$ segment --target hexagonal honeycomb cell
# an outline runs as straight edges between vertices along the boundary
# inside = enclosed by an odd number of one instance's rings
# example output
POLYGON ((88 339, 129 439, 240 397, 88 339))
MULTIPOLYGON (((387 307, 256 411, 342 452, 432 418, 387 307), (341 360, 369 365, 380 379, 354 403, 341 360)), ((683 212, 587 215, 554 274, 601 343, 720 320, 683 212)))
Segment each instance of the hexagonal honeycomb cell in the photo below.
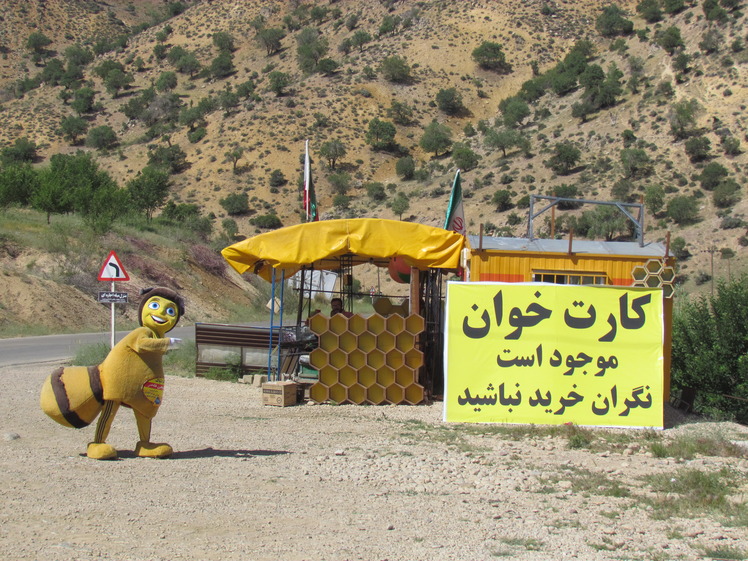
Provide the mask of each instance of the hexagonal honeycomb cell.
POLYGON ((368 366, 366 366, 358 370, 357 380, 359 384, 368 389, 376 383, 376 372, 368 366))
POLYGON ((311 331, 317 335, 320 335, 329 330, 329 319, 322 314, 317 313, 309 318, 309 327, 311 331))
POLYGON ((676 276, 674 268, 670 267, 664 267, 659 275, 663 282, 673 282, 676 276))
POLYGON ((395 379, 396 383, 404 387, 407 387, 415 382, 415 374, 413 370, 407 367, 402 367, 396 371, 395 375, 395 379))
POLYGON ((327 387, 331 386, 338 382, 338 370, 328 365, 326 365, 319 370, 318 378, 319 382, 327 387))
POLYGON ((343 352, 349 353, 357 348, 357 338, 352 332, 347 331, 339 335, 339 347, 343 352))
POLYGON ((357 373, 354 369, 349 366, 345 366, 339 370, 338 377, 339 383, 346 387, 349 387, 357 383, 357 373))
POLYGON ((353 369, 358 370, 366 365, 366 354, 359 349, 355 349, 348 354, 348 363, 353 369))
POLYGON ((400 315, 390 315, 386 320, 387 331, 394 335, 395 335, 403 331, 405 322, 403 317, 400 315))
POLYGON ((367 353, 376 348, 376 336, 373 334, 367 331, 358 336, 358 347, 362 352, 367 353))
POLYGON ((405 395, 404 388, 396 384, 392 384, 385 389, 386 402, 393 404, 399 404, 403 402, 405 395))
POLYGON ((417 405, 424 401, 425 394, 424 387, 418 384, 413 384, 405 388, 404 394, 405 402, 411 405, 417 405))
POLYGON ((328 357, 328 363, 335 368, 339 369, 347 364, 347 355, 342 351, 338 349, 330 353, 328 357))
POLYGON ((355 335, 360 335, 366 331, 366 318, 360 315, 356 314, 348 318, 348 330, 355 335))
POLYGON ((399 350, 394 348, 387 352, 385 356, 385 362, 390 368, 397 369, 404 365, 404 358, 403 353, 399 350))
POLYGON ((674 295, 674 287, 672 284, 666 283, 668 284, 663 284, 662 288, 663 290, 663 297, 666 298, 672 298, 674 295))
POLYGON ((317 382, 312 385, 309 391, 309 396, 311 400, 318 403, 322 403, 328 400, 329 396, 327 387, 321 383, 317 382))
POLYGON ((402 352, 406 352, 411 349, 415 347, 415 336, 407 331, 403 331, 396 336, 395 343, 395 347, 402 352))
POLYGON ((358 405, 362 404, 366 401, 367 397, 367 392, 365 388, 358 384, 354 384, 348 388, 347 399, 351 402, 358 405))
POLYGON ((374 405, 379 405, 385 402, 386 397, 385 392, 385 388, 379 385, 375 384, 367 389, 367 402, 374 405))
POLYGON ((331 317, 329 321, 329 330, 338 335, 343 334, 348 328, 347 323, 347 317, 341 313, 339 313, 331 317))
POLYGON ((410 334, 416 335, 420 333, 424 330, 425 326, 425 322, 423 317, 415 314, 410 314, 405 320, 405 328, 410 334))
POLYGON ((319 370, 328 363, 328 353, 324 350, 320 348, 312 350, 309 356, 310 365, 315 368, 319 370))
POLYGON ((651 259, 644 265, 647 271, 652 274, 657 274, 662 270, 663 265, 661 261, 655 259, 651 259))
POLYGON ((366 355, 366 359, 367 363, 372 369, 376 371, 383 367, 385 363, 384 357, 384 353, 383 353, 377 349, 374 349, 366 355))
POLYGON ((334 384, 328 389, 329 399, 332 401, 339 404, 347 402, 347 388, 340 384, 334 384))
POLYGON ((338 340, 338 336, 331 332, 327 331, 319 335, 319 348, 329 352, 336 349, 339 345, 338 340))
POLYGON ((642 266, 636 266, 632 272, 632 276, 635 281, 644 281, 648 275, 647 270, 642 266))
POLYGON ((367 328, 369 332, 375 335, 378 335, 384 331, 386 326, 385 318, 378 314, 372 314, 367 320, 367 328))
POLYGON ((389 368, 384 367, 376 371, 376 379, 378 384, 386 388, 395 382, 395 374, 393 370, 389 368))
POLYGON ((647 277, 645 284, 647 287, 654 288, 660 287, 662 283, 661 279, 657 276, 655 275, 647 277))
POLYGON ((423 366, 423 355, 422 351, 414 348, 406 352, 404 356, 405 364, 409 367, 413 369, 417 369, 423 366))
POLYGON ((392 306, 391 301, 387 298, 379 298, 374 301, 373 306, 374 310, 378 314, 382 316, 388 316, 391 312, 392 306))
POLYGON ((378 349, 384 352, 388 352, 395 348, 395 338, 393 334, 387 331, 384 331, 378 335, 376 344, 378 349))

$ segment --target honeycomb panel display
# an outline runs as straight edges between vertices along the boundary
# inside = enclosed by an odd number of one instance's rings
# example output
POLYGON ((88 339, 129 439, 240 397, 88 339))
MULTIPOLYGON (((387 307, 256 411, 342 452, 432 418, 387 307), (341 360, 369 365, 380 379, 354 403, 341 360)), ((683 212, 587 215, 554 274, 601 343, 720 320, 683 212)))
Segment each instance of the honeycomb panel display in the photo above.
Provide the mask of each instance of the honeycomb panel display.
POLYGON ((352 384, 348 389, 348 400, 355 404, 360 405, 366 402, 367 397, 367 393, 365 388, 358 384, 352 384))
POLYGON ((332 385, 329 389, 329 399, 337 403, 341 404, 347 402, 347 388, 340 383, 332 385))
POLYGON ((417 384, 413 384, 405 388, 405 400, 408 404, 413 405, 417 405, 424 401, 425 394, 423 386, 417 384))
POLYGON ((317 382, 312 385, 309 391, 309 396, 311 400, 320 403, 327 401, 329 397, 328 388, 327 386, 320 382, 317 382))
POLYGON ((324 386, 328 387, 338 382, 339 379, 338 374, 338 370, 329 365, 327 365, 319 370, 319 382, 324 386))
POLYGON ((325 332, 319 338, 319 348, 329 352, 337 348, 339 344, 338 341, 338 336, 333 333, 329 332, 325 332))
POLYGON ((317 348, 312 351, 309 356, 310 364, 313 367, 319 370, 329 363, 328 357, 328 353, 322 348, 317 348))
POLYGON ((364 367, 358 370, 358 383, 362 385, 363 387, 368 389, 376 383, 376 372, 369 367, 364 367))
POLYGON ((386 402, 385 387, 376 384, 367 389, 367 402, 373 405, 380 405, 386 402))
POLYGON ((672 298, 674 294, 675 269, 661 261, 656 259, 650 259, 643 265, 637 266, 632 270, 633 286, 655 288, 662 288, 664 298, 672 298))
POLYGON ((338 377, 339 382, 345 387, 349 387, 357 383, 357 371, 349 366, 345 366, 339 370, 338 377))
POLYGON ((423 318, 416 315, 392 315, 398 313, 397 306, 389 305, 392 309, 387 318, 380 312, 367 318, 357 315, 347 318, 341 314, 328 318, 319 313, 310 319, 310 329, 319 337, 320 347, 310 353, 310 362, 319 372, 318 380, 310 389, 310 399, 317 402, 331 401, 336 403, 375 404, 421 403, 425 397, 425 389, 417 382, 418 371, 423 365, 423 353, 416 347, 418 335, 424 330, 423 318))

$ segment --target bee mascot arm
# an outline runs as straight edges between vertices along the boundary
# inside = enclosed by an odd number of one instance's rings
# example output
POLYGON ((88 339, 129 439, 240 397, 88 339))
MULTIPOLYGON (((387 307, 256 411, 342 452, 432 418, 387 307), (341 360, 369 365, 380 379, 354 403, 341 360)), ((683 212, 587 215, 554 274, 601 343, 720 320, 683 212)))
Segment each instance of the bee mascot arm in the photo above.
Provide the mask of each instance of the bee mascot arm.
POLYGON ((42 391, 41 401, 42 409, 52 418, 64 425, 79 428, 89 425, 100 412, 93 443, 88 444, 87 456, 97 459, 116 459, 117 451, 106 442, 115 415, 121 405, 131 408, 135 415, 139 436, 135 451, 139 457, 168 457, 173 449, 167 444, 150 442, 152 419, 157 413, 163 397, 164 377, 161 358, 178 340, 164 337, 176 324, 185 311, 182 298, 167 288, 154 288, 144 290, 140 310, 141 327, 131 332, 118 343, 98 367, 71 367, 59 370, 46 381, 42 391))

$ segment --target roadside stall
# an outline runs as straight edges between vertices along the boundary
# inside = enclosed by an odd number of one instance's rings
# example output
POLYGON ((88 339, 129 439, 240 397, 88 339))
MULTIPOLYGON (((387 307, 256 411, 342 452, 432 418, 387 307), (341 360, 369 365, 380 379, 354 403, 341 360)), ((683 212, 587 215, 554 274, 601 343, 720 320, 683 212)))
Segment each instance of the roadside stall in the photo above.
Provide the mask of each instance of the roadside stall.
MULTIPOLYGON (((380 219, 341 219, 300 224, 258 235, 225 248, 221 254, 238 273, 251 272, 272 283, 271 301, 278 300, 282 306, 286 280, 298 273, 302 276, 295 331, 299 340, 306 326, 316 337, 319 345, 309 353, 310 363, 319 373, 309 390, 309 398, 317 402, 332 401, 338 403, 375 404, 420 403, 441 392, 442 350, 441 326, 442 322, 442 272, 458 270, 465 243, 464 236, 443 229, 414 223, 380 219), (407 311, 403 306, 375 306, 375 312, 367 317, 351 313, 351 303, 354 295, 353 268, 364 263, 386 268, 410 285, 407 311), (348 312, 329 316, 313 313, 310 295, 305 293, 303 277, 319 270, 336 271, 341 281, 338 294, 348 312)), ((282 322, 282 309, 271 308, 270 331, 289 329, 282 322), (276 324, 276 311, 281 319, 276 324)), ((271 368, 272 358, 268 357, 268 377, 279 381, 282 375, 278 368, 271 368)), ((277 345, 278 358, 274 364, 285 362, 280 358, 284 344, 277 345)))

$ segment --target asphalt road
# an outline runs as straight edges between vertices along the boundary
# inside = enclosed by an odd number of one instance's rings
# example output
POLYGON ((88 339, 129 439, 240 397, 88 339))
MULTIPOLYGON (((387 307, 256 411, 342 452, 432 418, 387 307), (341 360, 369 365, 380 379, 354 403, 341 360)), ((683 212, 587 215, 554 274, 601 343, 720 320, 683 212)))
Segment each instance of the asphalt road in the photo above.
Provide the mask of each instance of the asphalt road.
MULTIPOLYGON (((110 331, 100 333, 91 333, 27 337, 0 339, 0 366, 13 366, 33 363, 58 361, 72 358, 80 346, 98 343, 109 344, 111 337, 110 331)), ((168 336, 189 340, 195 340, 194 325, 184 327, 178 327, 169 332, 168 336)), ((117 331, 116 340, 118 341, 130 331, 117 331)))

